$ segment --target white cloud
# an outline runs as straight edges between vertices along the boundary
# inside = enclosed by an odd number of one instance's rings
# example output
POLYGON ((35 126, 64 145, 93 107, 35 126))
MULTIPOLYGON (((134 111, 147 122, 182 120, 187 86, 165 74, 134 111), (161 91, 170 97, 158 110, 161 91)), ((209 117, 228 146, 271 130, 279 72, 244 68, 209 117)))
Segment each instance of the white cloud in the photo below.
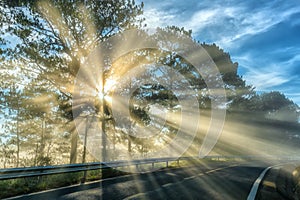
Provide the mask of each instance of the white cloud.
POLYGON ((203 1, 201 7, 195 5, 194 9, 186 11, 189 1, 186 1, 186 7, 183 3, 179 8, 172 4, 168 1, 163 1, 165 2, 162 6, 158 6, 145 9, 144 15, 148 26, 154 28, 159 26, 176 25, 180 27, 184 27, 193 31, 195 37, 208 39, 218 44, 224 48, 230 48, 233 42, 236 46, 236 40, 249 36, 259 34, 268 30, 275 25, 287 19, 292 15, 300 11, 300 6, 286 9, 287 6, 276 7, 272 4, 261 5, 253 10, 248 3, 238 3, 233 1, 229 4, 213 4, 209 1, 203 1))
MULTIPOLYGON (((145 3, 145 15, 147 19, 146 23, 151 27, 174 25, 188 29, 192 29, 195 39, 202 41, 215 43, 230 53, 234 61, 239 62, 243 72, 243 78, 250 84, 254 85, 258 90, 267 91, 276 88, 287 92, 287 84, 295 91, 299 91, 300 84, 294 81, 300 79, 297 73, 291 75, 291 71, 295 71, 296 64, 300 62, 300 49, 294 45, 292 46, 286 46, 275 45, 265 48, 266 52, 263 56, 260 48, 256 48, 250 49, 251 40, 256 38, 252 36, 262 36, 262 33, 268 33, 264 35, 279 34, 270 32, 277 24, 284 23, 294 26, 299 25, 299 20, 290 21, 295 18, 295 14, 300 13, 300 4, 296 1, 287 1, 283 0, 273 1, 226 1, 212 2, 208 0, 199 1, 191 0, 180 1, 180 3, 171 0, 159 2, 155 0, 150 0, 145 3), (152 5, 147 10, 147 3, 152 5)), ((271 45, 268 42, 261 45, 271 45)), ((300 102, 298 96, 296 101, 300 102)))
POLYGON ((281 85, 291 80, 290 79, 290 78, 283 75, 282 74, 281 72, 274 72, 276 71, 270 72, 253 71, 246 73, 244 76, 245 79, 248 80, 248 83, 255 86, 257 90, 261 91, 266 90, 270 90, 272 87, 281 85))
POLYGON ((294 14, 300 12, 300 7, 295 8, 287 10, 276 9, 269 7, 262 8, 252 12, 246 7, 240 7, 240 9, 236 10, 235 20, 231 22, 235 23, 234 27, 236 27, 236 29, 232 31, 231 35, 225 36, 220 38, 220 39, 217 43, 226 48, 232 47, 233 42, 235 47, 237 43, 236 41, 245 37, 250 36, 257 35, 267 31, 271 29, 275 25, 285 21, 294 14))
POLYGON ((153 8, 148 10, 147 9, 144 13, 144 16, 146 19, 145 23, 147 24, 147 27, 152 28, 162 27, 170 25, 175 25, 177 24, 174 24, 175 15, 168 12, 163 11, 158 9, 153 8))
POLYGON ((300 62, 300 54, 296 54, 298 55, 295 55, 290 59, 283 63, 284 64, 286 65, 284 66, 290 66, 300 62))
POLYGON ((195 12, 192 17, 182 24, 183 26, 185 23, 185 28, 186 26, 188 30, 189 29, 193 30, 193 32, 198 32, 199 30, 212 23, 215 23, 215 18, 216 20, 219 11, 217 10, 219 9, 212 9, 208 10, 203 10, 195 12))
POLYGON ((258 66, 258 64, 254 56, 249 53, 246 53, 242 55, 237 57, 234 57, 234 59, 238 60, 240 66, 244 68, 246 71, 243 76, 247 82, 247 84, 249 84, 255 86, 257 90, 261 91, 270 90, 272 87, 279 86, 292 80, 297 76, 292 76, 290 73, 290 69, 287 68, 292 68, 292 66, 284 65, 287 67, 284 69, 282 68, 283 64, 277 63, 268 63, 267 66, 258 66))

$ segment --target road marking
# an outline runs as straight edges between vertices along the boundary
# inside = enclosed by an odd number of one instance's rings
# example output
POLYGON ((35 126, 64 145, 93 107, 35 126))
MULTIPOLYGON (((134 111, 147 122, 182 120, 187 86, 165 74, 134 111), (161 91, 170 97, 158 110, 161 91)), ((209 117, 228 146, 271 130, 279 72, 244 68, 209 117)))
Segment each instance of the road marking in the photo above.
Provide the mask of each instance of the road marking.
POLYGON ((241 165, 237 164, 232 164, 232 165, 224 167, 216 168, 217 169, 212 169, 208 171, 201 173, 188 177, 182 179, 182 180, 175 182, 167 183, 153 190, 150 190, 143 193, 139 193, 125 198, 126 200, 131 199, 143 199, 143 196, 141 195, 146 195, 152 192, 158 192, 162 190, 162 187, 166 188, 170 187, 174 185, 177 185, 189 180, 197 178, 201 176, 209 174, 214 172, 219 171, 226 169, 236 167, 241 165))
POLYGON ((269 167, 265 169, 256 180, 253 185, 249 194, 247 198, 247 200, 255 200, 255 199, 259 186, 265 175, 271 168, 272 167, 269 167))
POLYGON ((200 176, 201 176, 212 173, 218 171, 223 170, 225 169, 234 167, 239 166, 238 164, 235 164, 225 167, 218 168, 211 170, 201 173, 200 173, 196 175, 184 178, 184 180, 188 180, 196 178, 200 176))
POLYGON ((267 181, 263 181, 263 185, 268 187, 275 188, 276 188, 276 184, 273 182, 267 181))
MULTIPOLYGON (((290 162, 283 163, 271 166, 266 168, 260 175, 256 180, 253 185, 249 194, 247 200, 255 200, 256 195, 260 184, 264 177, 267 172, 268 171, 272 168, 277 168, 284 165, 292 163, 294 163, 290 161, 290 162)), ((276 188, 276 185, 275 186, 276 188)))

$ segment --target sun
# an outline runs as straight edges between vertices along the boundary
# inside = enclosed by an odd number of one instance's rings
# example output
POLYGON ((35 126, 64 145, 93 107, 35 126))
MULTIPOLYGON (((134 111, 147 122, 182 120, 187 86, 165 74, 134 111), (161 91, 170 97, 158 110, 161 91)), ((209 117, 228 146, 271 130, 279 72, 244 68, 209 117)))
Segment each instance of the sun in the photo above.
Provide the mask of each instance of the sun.
POLYGON ((97 89, 97 95, 98 99, 102 100, 104 99, 107 103, 111 104, 112 102, 112 98, 110 94, 111 93, 113 89, 116 84, 116 81, 112 79, 108 79, 105 83, 104 88, 104 93, 101 89, 97 89))
POLYGON ((116 84, 117 83, 116 80, 112 79, 107 79, 109 80, 106 80, 104 87, 104 93, 109 93, 107 92, 112 91, 116 84))

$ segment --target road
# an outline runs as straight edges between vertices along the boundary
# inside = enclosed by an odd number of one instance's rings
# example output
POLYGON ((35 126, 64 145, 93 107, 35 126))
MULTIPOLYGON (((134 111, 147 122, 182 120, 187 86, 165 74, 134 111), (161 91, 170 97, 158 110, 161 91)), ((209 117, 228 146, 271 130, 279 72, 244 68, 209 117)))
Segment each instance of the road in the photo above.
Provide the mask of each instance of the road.
POLYGON ((24 200, 47 199, 70 200, 88 200, 103 199, 103 200, 124 199, 184 199, 235 200, 246 200, 248 196, 253 184, 260 174, 269 164, 257 163, 252 162, 242 163, 214 162, 199 164, 193 166, 178 168, 169 168, 163 169, 149 173, 138 174, 112 178, 92 183, 69 187, 62 189, 39 193, 35 195, 26 195, 21 198, 15 198, 24 200))
POLYGON ((252 185, 264 168, 261 166, 255 166, 233 164, 229 165, 226 163, 222 164, 207 165, 188 167, 177 169, 167 169, 149 173, 117 178, 115 178, 98 183, 98 187, 93 188, 80 191, 73 192, 63 195, 58 198, 60 200, 74 200, 115 199, 209 199, 236 200, 246 199, 251 189, 252 185))

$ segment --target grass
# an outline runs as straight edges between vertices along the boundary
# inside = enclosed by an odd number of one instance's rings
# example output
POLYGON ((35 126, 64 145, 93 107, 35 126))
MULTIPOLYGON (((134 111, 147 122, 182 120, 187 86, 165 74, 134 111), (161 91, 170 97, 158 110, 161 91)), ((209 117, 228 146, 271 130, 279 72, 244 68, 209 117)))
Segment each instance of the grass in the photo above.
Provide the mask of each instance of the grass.
POLYGON ((21 178, 10 180, 5 180, 0 182, 0 198, 5 198, 29 193, 36 192, 53 188, 56 188, 74 184, 79 183, 80 177, 82 177, 83 173, 81 172, 76 172, 78 173, 60 174, 56 175, 52 175, 33 177, 25 178, 21 178))
MULTIPOLYGON (((85 172, 77 172, 75 173, 70 173, 51 175, 40 176, 36 177, 22 178, 7 180, 0 181, 0 199, 25 194, 46 190, 68 186, 80 183, 82 180, 85 172)), ((86 181, 91 181, 96 180, 128 174, 128 173, 123 172, 115 169, 109 168, 108 169, 88 171, 87 174, 86 181)))

